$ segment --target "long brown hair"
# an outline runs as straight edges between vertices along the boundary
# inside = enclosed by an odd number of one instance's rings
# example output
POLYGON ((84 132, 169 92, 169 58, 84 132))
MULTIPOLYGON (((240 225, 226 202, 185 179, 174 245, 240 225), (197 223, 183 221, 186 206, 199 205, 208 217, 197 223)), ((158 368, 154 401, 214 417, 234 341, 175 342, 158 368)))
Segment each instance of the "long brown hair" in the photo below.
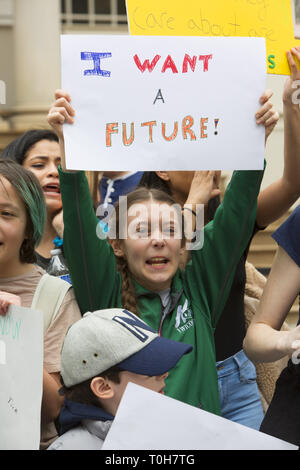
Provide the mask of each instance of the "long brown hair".
MULTIPOLYGON (((136 292, 132 280, 132 276, 129 270, 128 263, 126 258, 117 256, 116 258, 117 262, 117 266, 122 278, 122 284, 121 288, 122 294, 122 306, 137 315, 138 315, 136 292)), ((127 195, 127 211, 134 204, 149 201, 164 203, 171 205, 176 205, 175 201, 170 195, 163 191, 153 188, 139 187, 127 195)), ((120 205, 118 202, 115 207, 115 216, 116 238, 120 240, 120 231, 123 229, 120 225, 120 205)))

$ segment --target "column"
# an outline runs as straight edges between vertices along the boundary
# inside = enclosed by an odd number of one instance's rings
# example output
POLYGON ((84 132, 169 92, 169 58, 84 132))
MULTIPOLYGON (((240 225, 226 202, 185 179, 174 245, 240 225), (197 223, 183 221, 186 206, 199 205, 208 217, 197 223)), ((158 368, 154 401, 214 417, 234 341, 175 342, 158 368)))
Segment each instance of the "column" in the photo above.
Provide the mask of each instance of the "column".
POLYGON ((14 52, 15 62, 15 105, 14 110, 22 113, 15 116, 13 122, 15 128, 42 127, 47 126, 46 117, 49 107, 54 98, 54 90, 60 87, 60 0, 15 0, 14 52))

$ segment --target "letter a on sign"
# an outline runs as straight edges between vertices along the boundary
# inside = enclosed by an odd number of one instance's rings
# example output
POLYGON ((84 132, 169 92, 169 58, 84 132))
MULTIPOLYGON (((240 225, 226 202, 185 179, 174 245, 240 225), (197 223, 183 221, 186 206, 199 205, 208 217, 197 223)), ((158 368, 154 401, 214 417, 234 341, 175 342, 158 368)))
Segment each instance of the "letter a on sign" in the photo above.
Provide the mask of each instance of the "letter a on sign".
POLYGON ((159 89, 155 99, 153 103, 154 104, 155 104, 157 100, 162 100, 163 104, 164 102, 164 101, 161 91, 161 89, 159 89))

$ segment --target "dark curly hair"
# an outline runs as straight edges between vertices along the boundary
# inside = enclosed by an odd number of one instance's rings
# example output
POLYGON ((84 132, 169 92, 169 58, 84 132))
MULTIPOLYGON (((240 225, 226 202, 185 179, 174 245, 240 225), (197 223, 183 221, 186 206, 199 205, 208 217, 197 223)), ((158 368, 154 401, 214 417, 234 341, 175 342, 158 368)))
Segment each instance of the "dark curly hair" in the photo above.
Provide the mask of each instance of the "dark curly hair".
POLYGON ((53 131, 45 129, 30 130, 26 132, 20 136, 9 143, 4 149, 1 154, 1 159, 8 159, 13 160, 22 165, 30 149, 38 142, 42 140, 45 140, 58 142, 58 137, 53 131))

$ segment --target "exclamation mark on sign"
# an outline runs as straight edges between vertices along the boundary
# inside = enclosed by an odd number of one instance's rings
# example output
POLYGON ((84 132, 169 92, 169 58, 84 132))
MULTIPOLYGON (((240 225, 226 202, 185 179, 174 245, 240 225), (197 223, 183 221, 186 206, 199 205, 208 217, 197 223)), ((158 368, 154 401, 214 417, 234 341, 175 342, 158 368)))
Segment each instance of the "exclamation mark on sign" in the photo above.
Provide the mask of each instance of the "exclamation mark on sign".
POLYGON ((217 128, 219 121, 219 119, 214 119, 215 125, 215 130, 214 134, 217 135, 218 133, 217 128))

